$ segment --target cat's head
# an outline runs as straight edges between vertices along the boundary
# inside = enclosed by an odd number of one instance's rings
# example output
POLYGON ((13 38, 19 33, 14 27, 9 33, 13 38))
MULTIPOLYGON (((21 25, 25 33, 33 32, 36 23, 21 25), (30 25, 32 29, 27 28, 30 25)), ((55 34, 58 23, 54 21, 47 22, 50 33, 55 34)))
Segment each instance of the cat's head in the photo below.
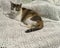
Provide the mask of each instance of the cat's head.
POLYGON ((22 4, 23 3, 17 4, 16 4, 12 2, 10 2, 11 4, 11 10, 14 12, 19 12, 21 10, 22 4))

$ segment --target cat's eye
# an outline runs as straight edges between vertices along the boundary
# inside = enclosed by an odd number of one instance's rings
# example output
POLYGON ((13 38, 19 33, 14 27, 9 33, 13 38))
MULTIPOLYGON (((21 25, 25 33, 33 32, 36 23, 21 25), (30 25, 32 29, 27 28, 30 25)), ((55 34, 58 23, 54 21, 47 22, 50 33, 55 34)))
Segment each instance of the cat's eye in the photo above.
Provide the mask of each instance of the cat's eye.
POLYGON ((16 8, 16 11, 20 11, 20 9, 18 8, 16 8))
POLYGON ((15 4, 11 4, 11 10, 14 10, 15 6, 15 4))
POLYGON ((11 7, 11 11, 12 10, 15 8, 11 7))

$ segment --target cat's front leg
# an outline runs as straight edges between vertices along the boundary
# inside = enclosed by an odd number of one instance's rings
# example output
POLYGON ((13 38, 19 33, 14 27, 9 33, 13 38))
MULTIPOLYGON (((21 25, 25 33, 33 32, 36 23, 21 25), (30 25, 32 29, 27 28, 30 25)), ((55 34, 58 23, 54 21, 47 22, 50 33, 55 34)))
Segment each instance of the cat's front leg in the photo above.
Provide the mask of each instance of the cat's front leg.
POLYGON ((24 27, 28 26, 22 22, 20 22, 20 25, 24 27))
POLYGON ((26 25, 27 25, 26 20, 22 19, 21 18, 21 22, 25 24, 26 25))

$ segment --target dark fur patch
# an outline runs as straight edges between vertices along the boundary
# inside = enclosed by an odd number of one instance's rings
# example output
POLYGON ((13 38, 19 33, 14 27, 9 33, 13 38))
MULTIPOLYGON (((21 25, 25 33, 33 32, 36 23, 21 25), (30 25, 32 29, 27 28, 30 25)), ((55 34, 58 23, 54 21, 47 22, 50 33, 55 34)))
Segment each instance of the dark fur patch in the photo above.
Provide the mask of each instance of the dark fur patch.
POLYGON ((25 18, 26 20, 27 16, 30 17, 27 15, 33 14, 31 12, 32 10, 24 8, 22 8, 22 10, 23 12, 21 21, 23 22, 25 18))
POLYGON ((26 8, 22 8, 22 10, 26 10, 26 8))
POLYGON ((31 29, 27 29, 29 30, 25 31, 27 33, 39 30, 41 28, 33 28, 31 29))
POLYGON ((33 21, 39 21, 37 20, 41 21, 42 21, 42 20, 40 16, 34 16, 30 19, 33 21))

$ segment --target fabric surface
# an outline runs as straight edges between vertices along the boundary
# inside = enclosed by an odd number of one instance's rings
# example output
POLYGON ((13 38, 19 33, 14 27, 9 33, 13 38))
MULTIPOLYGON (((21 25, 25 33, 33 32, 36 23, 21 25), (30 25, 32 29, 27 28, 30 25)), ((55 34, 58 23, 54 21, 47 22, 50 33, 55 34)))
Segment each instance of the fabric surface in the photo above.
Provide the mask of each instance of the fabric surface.
POLYGON ((29 33, 25 33, 25 30, 28 28, 21 26, 20 27, 20 22, 15 20, 16 19, 11 19, 4 14, 8 13, 10 10, 10 0, 0 0, 0 47, 13 48, 59 48, 60 44, 60 19, 59 21, 60 17, 59 19, 60 15, 59 17, 60 10, 59 12, 60 9, 59 8, 60 6, 56 5, 56 2, 52 1, 51 3, 49 0, 44 1, 44 0, 43 1, 39 0, 40 1, 34 1, 23 5, 23 7, 25 7, 33 10, 38 12, 39 16, 41 13, 42 17, 42 18, 44 22, 44 28, 38 31, 33 32, 29 33))

